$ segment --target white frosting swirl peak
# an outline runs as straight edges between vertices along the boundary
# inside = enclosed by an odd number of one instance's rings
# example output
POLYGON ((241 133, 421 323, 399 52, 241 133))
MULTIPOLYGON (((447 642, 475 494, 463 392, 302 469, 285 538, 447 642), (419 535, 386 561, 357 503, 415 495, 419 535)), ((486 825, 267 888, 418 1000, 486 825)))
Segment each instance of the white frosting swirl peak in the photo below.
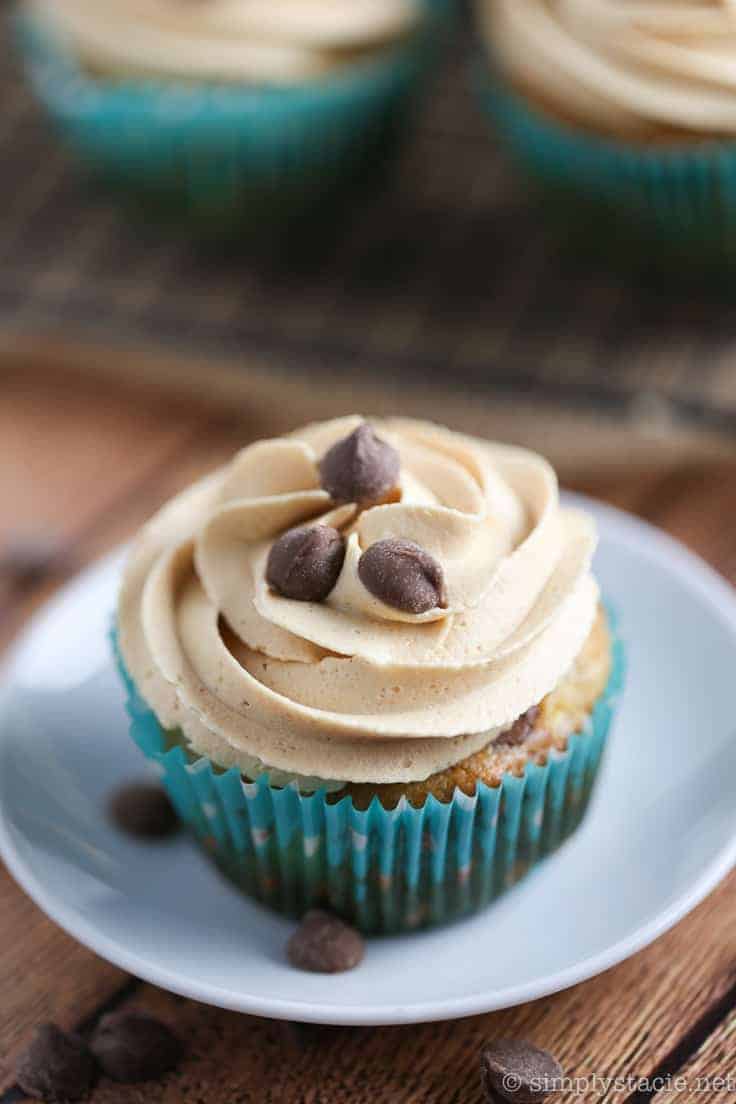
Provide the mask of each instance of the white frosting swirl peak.
POLYGON ((266 82, 278 84, 313 79, 349 61, 356 52, 377 49, 409 32, 418 22, 417 0, 26 0, 27 4, 55 28, 84 61, 112 72, 159 74, 165 76, 224 81, 266 82))
POLYGON ((419 780, 479 749, 556 686, 579 652, 593 623, 598 590, 589 569, 596 538, 591 520, 578 512, 560 509, 555 475, 543 458, 522 450, 487 444, 422 423, 393 419, 375 428, 401 454, 400 500, 362 510, 351 504, 335 507, 319 484, 318 461, 327 449, 361 422, 354 418, 310 426, 288 437, 247 447, 225 468, 172 501, 143 529, 126 571, 119 606, 120 643, 130 674, 165 726, 181 728, 195 751, 251 774, 263 763, 279 770, 337 780, 380 782, 419 780), (356 569, 362 551, 385 537, 401 537, 420 545, 442 565, 448 605, 415 615, 389 607, 366 591, 356 569), (276 594, 265 581, 265 564, 272 544, 286 529, 305 524, 330 524, 346 537, 346 556, 337 584, 323 603, 295 601, 276 594))
POLYGON ((572 120, 605 131, 646 134, 657 129, 728 135, 736 134, 736 5, 730 0, 477 0, 493 53, 507 75, 572 120))

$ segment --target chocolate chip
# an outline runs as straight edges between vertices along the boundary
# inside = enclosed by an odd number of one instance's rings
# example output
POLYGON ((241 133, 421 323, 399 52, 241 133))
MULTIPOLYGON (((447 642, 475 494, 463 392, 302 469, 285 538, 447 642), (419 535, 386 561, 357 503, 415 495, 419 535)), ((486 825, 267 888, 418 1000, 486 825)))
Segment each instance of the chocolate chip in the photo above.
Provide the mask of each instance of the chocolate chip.
POLYGON ((299 601, 319 602, 324 600, 335 586, 344 562, 345 546, 343 535, 334 528, 322 525, 298 527, 287 531, 273 544, 268 557, 266 569, 266 581, 282 596, 299 601))
POLYGON ((164 838, 175 833, 179 827, 179 821, 175 810, 164 790, 155 784, 143 783, 130 783, 122 786, 113 793, 109 803, 109 814, 117 826, 129 834, 139 838, 150 839, 164 838))
POLYGON ((384 502, 398 486, 400 469, 400 458, 397 450, 377 436, 370 425, 363 423, 348 436, 337 442, 329 449, 320 462, 319 469, 322 485, 336 503, 356 503, 363 506, 384 502))
POLYGON ((31 1044, 19 1059, 16 1070, 17 1081, 22 1090, 32 1097, 51 1102, 77 1101, 87 1095, 95 1083, 97 1072, 95 1061, 86 1044, 78 1035, 64 1032, 54 1024, 48 1023, 39 1027, 31 1044))
POLYGON ((562 1067, 550 1053, 525 1041, 505 1039, 499 1039, 491 1043, 483 1052, 481 1058, 481 1079, 488 1101, 493 1102, 500 1100, 520 1104, 539 1104, 552 1092, 560 1089, 560 1080, 563 1076, 562 1067))
POLYGON ((524 743, 533 730, 535 722, 539 714, 539 706, 533 706, 516 720, 510 728, 501 733, 495 740, 495 745, 512 747, 519 746, 524 743))
POLYGON ((38 533, 26 535, 20 535, 10 539, 0 550, 0 573, 9 575, 17 585, 25 587, 33 585, 50 576, 59 576, 67 573, 72 567, 69 555, 61 539, 49 534, 38 533))
POLYGON ((403 539, 387 538, 374 543, 361 556, 358 566, 359 577, 368 591, 388 605, 406 612, 418 614, 446 605, 445 587, 442 569, 435 559, 415 543, 403 539))
POLYGON ((334 973, 346 971, 355 967, 362 961, 364 954, 364 942, 360 934, 337 917, 320 910, 311 910, 305 915, 299 928, 294 932, 287 945, 287 955, 293 965, 304 970, 323 973, 334 973))
POLYGON ((125 1010, 107 1014, 101 1020, 91 1040, 91 1049, 104 1073, 115 1081, 133 1083, 157 1079, 174 1068, 181 1060, 184 1049, 181 1040, 163 1023, 145 1012, 134 1010, 125 1010))

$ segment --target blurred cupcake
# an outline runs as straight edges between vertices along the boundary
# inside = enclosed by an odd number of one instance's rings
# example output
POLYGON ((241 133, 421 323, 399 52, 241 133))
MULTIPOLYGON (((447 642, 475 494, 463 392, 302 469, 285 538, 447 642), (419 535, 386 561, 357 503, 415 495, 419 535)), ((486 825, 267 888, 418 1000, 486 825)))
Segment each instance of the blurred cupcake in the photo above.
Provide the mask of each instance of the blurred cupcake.
POLYGON ((605 744, 622 672, 621 647, 602 607, 590 564, 596 541, 594 523, 582 513, 560 508, 555 474, 541 456, 479 441, 426 424, 396 419, 372 427, 358 419, 341 419, 245 448, 231 463, 174 500, 143 528, 125 572, 118 609, 119 654, 135 741, 158 765, 176 808, 223 870, 248 893, 281 910, 297 914, 322 901, 367 930, 399 930, 451 920, 491 901, 573 832, 584 814, 605 744))
POLYGON ((734 262, 736 255, 736 8, 731 4, 668 0, 624 4, 617 0, 478 0, 480 24, 490 57, 490 70, 482 82, 484 102, 513 152, 543 190, 547 206, 563 207, 583 234, 602 244, 632 246, 643 264, 679 257, 684 262, 734 262))
POLYGON ((19 22, 20 38, 37 94, 89 166, 163 213, 199 220, 211 229, 284 227, 334 203, 336 196, 352 197, 384 168, 399 139, 437 53, 449 0, 70 0, 23 0, 19 22))

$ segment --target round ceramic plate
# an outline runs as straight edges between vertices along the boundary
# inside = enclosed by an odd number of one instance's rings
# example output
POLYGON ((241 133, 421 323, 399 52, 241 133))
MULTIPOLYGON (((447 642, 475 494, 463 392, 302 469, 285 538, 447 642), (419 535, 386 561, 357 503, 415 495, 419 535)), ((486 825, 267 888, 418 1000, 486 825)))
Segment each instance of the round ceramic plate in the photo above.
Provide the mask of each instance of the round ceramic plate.
POLYGON ((111 828, 104 815, 105 797, 118 782, 142 775, 146 762, 128 737, 121 694, 110 658, 107 640, 121 557, 108 558, 67 587, 32 624, 10 657, 0 701, 0 849, 13 875, 40 907, 77 939, 129 972, 192 998, 254 1014, 337 1024, 392 1024, 469 1015, 534 999, 594 975, 639 950, 692 909, 736 862, 736 744, 731 726, 736 645, 736 597, 730 587, 698 559, 648 525, 597 504, 585 503, 596 514, 602 533, 596 568, 606 596, 616 607, 628 652, 628 681, 608 753, 588 817, 580 831, 522 883, 484 913, 441 930, 370 941, 364 964, 341 977, 301 974, 286 963, 283 949, 292 925, 232 890, 186 837, 154 846, 134 843, 111 828))

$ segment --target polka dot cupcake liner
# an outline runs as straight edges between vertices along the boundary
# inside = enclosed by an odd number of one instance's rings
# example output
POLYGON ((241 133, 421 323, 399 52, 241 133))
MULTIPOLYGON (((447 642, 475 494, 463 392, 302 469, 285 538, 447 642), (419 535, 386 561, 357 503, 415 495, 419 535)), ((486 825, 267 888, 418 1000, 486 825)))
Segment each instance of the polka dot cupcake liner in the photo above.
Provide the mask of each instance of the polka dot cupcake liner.
POLYGON ((624 677, 624 650, 609 609, 613 640, 613 660, 610 678, 584 730, 570 737, 566 752, 551 751, 544 764, 528 763, 522 776, 506 773, 497 788, 479 784, 474 797, 457 790, 451 802, 443 803, 430 796, 420 809, 403 800, 393 809, 385 809, 375 797, 367 810, 357 810, 349 796, 336 801, 323 791, 301 795, 295 785, 273 788, 265 776, 249 783, 235 769, 221 770, 205 758, 193 758, 175 733, 165 731, 136 689, 115 646, 116 658, 125 684, 131 737, 156 767, 182 821, 221 870, 247 894, 277 911, 296 917, 314 905, 332 909, 366 932, 400 932, 447 923, 488 905, 564 842, 582 821, 591 796, 624 677))

